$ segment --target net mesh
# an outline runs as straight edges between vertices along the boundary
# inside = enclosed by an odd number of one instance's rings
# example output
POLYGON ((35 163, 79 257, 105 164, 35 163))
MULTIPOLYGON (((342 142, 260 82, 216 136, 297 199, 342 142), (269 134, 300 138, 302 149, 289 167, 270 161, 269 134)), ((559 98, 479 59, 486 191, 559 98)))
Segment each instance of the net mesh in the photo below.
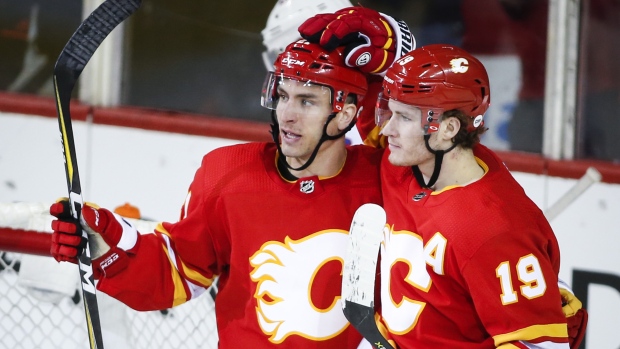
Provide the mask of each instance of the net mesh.
MULTIPOLYGON (((53 218, 47 212, 49 204, 33 203, 0 203, 0 278, 0 349, 38 349, 57 348, 68 349, 89 347, 83 303, 81 299, 81 292, 76 288, 72 295, 65 293, 29 287, 22 281, 20 271, 30 254, 4 250, 8 244, 2 242, 3 237, 20 234, 25 231, 50 232, 50 223, 53 218)), ((130 308, 100 292, 97 295, 102 327, 102 333, 105 348, 125 349, 154 348, 217 348, 217 336, 214 307, 215 291, 212 289, 196 299, 173 308, 162 311, 139 312, 130 308)), ((139 231, 152 228, 153 222, 133 220, 139 231)), ((79 273, 76 265, 74 276, 78 286, 79 273)), ((45 259, 54 260, 50 257, 39 257, 45 259)))

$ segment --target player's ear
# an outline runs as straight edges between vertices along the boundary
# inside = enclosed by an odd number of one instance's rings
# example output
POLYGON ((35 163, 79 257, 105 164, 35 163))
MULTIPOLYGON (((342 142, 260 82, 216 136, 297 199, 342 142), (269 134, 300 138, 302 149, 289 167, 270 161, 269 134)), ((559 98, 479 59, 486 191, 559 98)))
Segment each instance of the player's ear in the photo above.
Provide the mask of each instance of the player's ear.
POLYGON ((451 140, 457 135, 459 131, 461 126, 461 121, 456 117, 448 117, 441 121, 440 131, 442 139, 451 140))
POLYGON ((355 104, 346 103, 343 107, 342 111, 338 113, 337 117, 338 127, 339 130, 343 130, 347 128, 353 121, 356 116, 357 112, 357 108, 355 104))

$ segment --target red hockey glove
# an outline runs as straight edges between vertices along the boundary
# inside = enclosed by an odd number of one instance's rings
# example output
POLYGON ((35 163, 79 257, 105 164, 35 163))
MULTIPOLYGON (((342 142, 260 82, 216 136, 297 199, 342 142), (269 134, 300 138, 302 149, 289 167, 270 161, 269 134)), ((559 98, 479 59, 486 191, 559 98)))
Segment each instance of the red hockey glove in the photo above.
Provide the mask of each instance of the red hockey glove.
POLYGON ((69 201, 65 198, 58 201, 51 205, 49 213, 58 219, 52 221, 51 226, 53 231, 52 236, 52 240, 50 253, 58 262, 67 261, 76 264, 78 263, 77 258, 85 246, 86 240, 82 238, 82 231, 80 226, 71 214, 69 201))
POLYGON ((52 221, 52 237, 51 254, 58 261, 68 261, 77 264, 77 259, 83 248, 85 240, 82 236, 82 228, 88 233, 89 237, 91 254, 95 279, 103 276, 110 277, 125 268, 128 262, 128 253, 132 254, 137 248, 139 240, 137 230, 122 218, 106 209, 97 208, 90 204, 85 204, 82 209, 81 225, 70 214, 69 203, 66 199, 55 203, 50 208, 50 213, 59 219, 52 221))
POLYGON ((588 313, 582 306, 581 301, 567 288, 560 287, 560 292, 562 299, 562 309, 567 321, 569 345, 572 349, 577 349, 585 336, 588 318, 588 313))
POLYGON ((345 46, 345 63, 351 67, 357 67, 364 73, 383 74, 395 60, 415 48, 415 40, 408 27, 404 21, 398 21, 391 17, 368 8, 358 7, 349 7, 340 10, 333 14, 319 14, 307 20, 298 28, 302 37, 311 42, 318 43, 327 49, 332 50, 340 46, 345 46))

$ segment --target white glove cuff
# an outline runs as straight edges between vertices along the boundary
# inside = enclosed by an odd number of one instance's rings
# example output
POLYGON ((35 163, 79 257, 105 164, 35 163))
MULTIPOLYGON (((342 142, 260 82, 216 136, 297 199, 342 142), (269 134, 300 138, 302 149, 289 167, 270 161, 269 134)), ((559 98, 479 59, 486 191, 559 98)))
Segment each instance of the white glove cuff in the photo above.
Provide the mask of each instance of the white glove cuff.
POLYGON ((394 61, 398 60, 398 59, 416 48, 416 41, 408 26, 405 22, 401 20, 397 20, 390 16, 383 13, 380 13, 383 19, 386 20, 394 32, 394 37, 396 41, 395 52, 395 57, 394 61))
POLYGON ((119 215, 114 212, 114 216, 121 226, 123 230, 119 241, 117 247, 125 251, 131 250, 136 245, 138 238, 138 232, 134 226, 130 223, 119 215))

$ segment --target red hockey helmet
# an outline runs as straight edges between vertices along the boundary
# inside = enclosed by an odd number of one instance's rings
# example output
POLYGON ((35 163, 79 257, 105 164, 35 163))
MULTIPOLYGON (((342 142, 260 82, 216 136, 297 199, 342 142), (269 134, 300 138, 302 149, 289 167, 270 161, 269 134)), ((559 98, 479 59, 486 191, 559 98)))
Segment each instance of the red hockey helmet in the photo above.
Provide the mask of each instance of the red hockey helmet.
POLYGON ((263 86, 261 101, 261 105, 270 109, 275 109, 278 101, 277 86, 283 79, 290 79, 330 88, 331 92, 332 109, 334 113, 340 112, 349 94, 356 94, 358 106, 367 92, 367 84, 366 77, 361 71, 345 65, 343 54, 344 46, 329 52, 317 44, 310 43, 302 39, 289 45, 276 59, 273 72, 269 72, 263 86))
POLYGON ((378 123, 380 118, 392 114, 381 107, 386 105, 382 99, 388 98, 418 107, 422 110, 422 125, 428 134, 437 130, 439 119, 443 112, 455 109, 460 110, 473 120, 468 125, 467 131, 471 132, 483 125, 483 117, 490 104, 490 89, 488 76, 485 68, 480 61, 459 47, 443 44, 435 44, 422 47, 412 51, 399 59, 387 70, 383 83, 383 95, 377 103, 377 113, 378 123))

